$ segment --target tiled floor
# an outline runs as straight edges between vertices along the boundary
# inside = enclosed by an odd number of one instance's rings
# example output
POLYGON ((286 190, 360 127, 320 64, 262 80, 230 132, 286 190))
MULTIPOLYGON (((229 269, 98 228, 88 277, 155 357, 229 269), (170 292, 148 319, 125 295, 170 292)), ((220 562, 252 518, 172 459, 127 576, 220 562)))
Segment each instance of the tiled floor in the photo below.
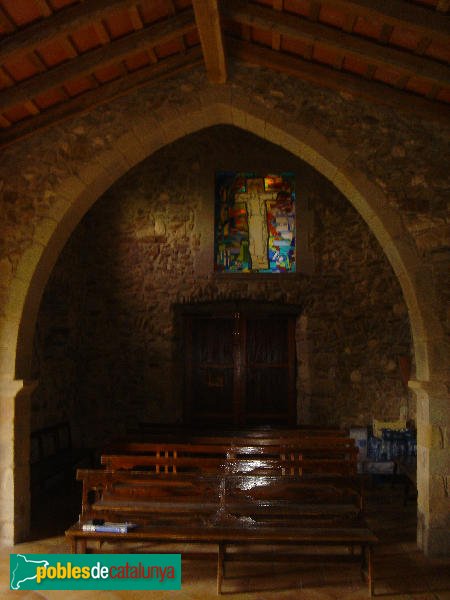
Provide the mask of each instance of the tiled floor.
MULTIPOLYGON (((404 508, 402 487, 379 483, 369 492, 367 515, 371 526, 380 539, 375 555, 375 596, 383 600, 450 600, 450 559, 427 559, 415 547, 415 521, 416 505, 410 501, 404 508)), ((331 562, 325 558, 311 562, 289 560, 281 563, 268 561, 263 563, 233 562, 228 564, 223 589, 225 599, 266 600, 332 600, 336 599, 357 600, 367 599, 367 585, 361 581, 358 565, 331 562)), ((59 534, 69 524, 78 505, 78 498, 73 502, 59 498, 53 504, 48 498, 35 524, 36 541, 15 546, 2 554, 0 561, 0 597, 5 598, 29 600, 48 598, 52 600, 139 600, 143 599, 150 600, 206 600, 216 598, 216 560, 212 558, 183 560, 183 582, 181 591, 171 592, 85 592, 81 591, 25 592, 9 591, 9 552, 38 553, 69 552, 64 539, 61 535, 48 535, 52 528, 59 534)), ((146 552, 155 551, 143 546, 139 551, 146 552)))

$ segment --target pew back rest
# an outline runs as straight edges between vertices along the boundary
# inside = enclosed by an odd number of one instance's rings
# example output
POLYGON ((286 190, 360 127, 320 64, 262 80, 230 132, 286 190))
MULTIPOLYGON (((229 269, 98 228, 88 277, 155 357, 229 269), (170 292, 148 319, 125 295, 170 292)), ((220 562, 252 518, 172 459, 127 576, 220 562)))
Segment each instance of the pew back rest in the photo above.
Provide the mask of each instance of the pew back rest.
POLYGON ((229 443, 211 443, 203 441, 199 443, 126 443, 113 445, 101 456, 101 462, 108 470, 127 469, 154 471, 155 473, 168 472, 230 473, 251 472, 255 474, 270 473, 284 475, 288 474, 319 473, 350 475, 356 474, 357 449, 352 439, 339 438, 322 440, 316 437, 313 441, 305 440, 298 442, 263 444, 256 443, 250 444, 248 440, 234 439, 229 443))
POLYGON ((120 515, 120 520, 136 520, 141 523, 149 523, 158 515, 206 514, 212 517, 221 511, 231 515, 258 518, 279 518, 285 516, 287 520, 303 518, 341 518, 345 515, 349 518, 354 518, 360 513, 360 501, 359 492, 352 478, 307 478, 295 476, 233 474, 213 475, 183 474, 152 474, 128 471, 79 470, 77 474, 79 480, 83 481, 83 519, 99 517, 113 519, 120 515))

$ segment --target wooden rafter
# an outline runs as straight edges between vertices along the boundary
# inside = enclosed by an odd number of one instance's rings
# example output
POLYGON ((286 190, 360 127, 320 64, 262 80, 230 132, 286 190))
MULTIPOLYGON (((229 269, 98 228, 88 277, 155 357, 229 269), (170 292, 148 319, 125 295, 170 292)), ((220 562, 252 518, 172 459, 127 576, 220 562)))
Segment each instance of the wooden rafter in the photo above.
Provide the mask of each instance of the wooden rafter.
POLYGON ((421 117, 445 123, 447 126, 450 122, 450 107, 443 103, 434 101, 409 93, 403 92, 374 81, 364 80, 357 76, 347 73, 341 72, 288 55, 241 40, 230 38, 227 46, 231 55, 243 61, 253 64, 262 66, 300 78, 323 87, 349 93, 354 96, 368 99, 375 103, 390 106, 403 111, 410 111, 421 117))
POLYGON ((129 74, 117 80, 104 84, 77 97, 50 108, 36 116, 17 123, 13 126, 0 132, 0 147, 6 146, 39 130, 46 128, 71 117, 77 114, 82 114, 101 104, 105 103, 129 93, 133 90, 143 86, 150 87, 158 84, 163 79, 171 76, 183 70, 194 67, 200 64, 202 60, 201 48, 199 46, 188 49, 186 53, 174 55, 159 62, 129 74))
MULTIPOLYGON (((275 50, 280 50, 281 46, 281 35, 277 32, 273 31, 272 34, 272 49, 275 50)), ((282 11, 284 7, 284 0, 273 0, 273 9, 278 11, 282 11)))
POLYGON ((110 14, 121 8, 125 8, 135 5, 137 0, 90 0, 69 7, 57 12, 43 20, 26 27, 2 40, 0 48, 0 63, 25 53, 33 51, 39 45, 54 39, 68 34, 83 26, 105 18, 110 14))
POLYGON ((209 80, 214 83, 224 83, 227 78, 227 73, 226 64, 220 19, 220 14, 217 0, 193 0, 193 6, 198 30, 209 80))
POLYGON ((346 33, 316 22, 311 22, 291 14, 283 13, 261 6, 251 4, 245 0, 228 0, 225 9, 227 16, 237 22, 262 29, 276 31, 282 35, 311 44, 317 43, 332 50, 361 59, 369 64, 384 67, 388 67, 420 77, 433 84, 444 86, 450 86, 450 68, 424 57, 383 45, 378 45, 356 36, 346 33))
POLYGON ((151 26, 114 41, 98 49, 90 51, 68 62, 35 76, 4 91, 0 95, 0 111, 4 111, 13 106, 33 98, 51 89, 58 87, 71 80, 91 73, 98 68, 116 63, 133 53, 177 38, 195 28, 193 12, 188 10, 166 21, 151 26))
POLYGON ((321 0, 321 4, 328 7, 341 10, 347 13, 350 12, 357 14, 363 17, 376 18, 388 24, 412 30, 424 36, 430 36, 437 41, 445 43, 449 43, 450 39, 450 23, 439 14, 417 5, 410 2, 406 3, 402 0, 321 0))

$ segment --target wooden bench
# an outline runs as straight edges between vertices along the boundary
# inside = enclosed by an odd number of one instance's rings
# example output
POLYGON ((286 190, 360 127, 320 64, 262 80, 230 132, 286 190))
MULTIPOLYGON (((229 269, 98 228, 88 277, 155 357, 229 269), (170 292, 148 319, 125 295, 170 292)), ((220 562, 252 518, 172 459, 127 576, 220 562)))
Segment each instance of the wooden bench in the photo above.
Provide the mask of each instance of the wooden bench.
POLYGON ((156 472, 215 472, 226 464, 230 470, 232 460, 245 461, 263 460, 267 462, 266 469, 272 469, 274 460, 282 470, 282 474, 328 474, 348 476, 356 475, 358 450, 355 446, 354 440, 349 438, 315 437, 309 438, 291 439, 275 438, 261 438, 257 440, 249 440, 242 437, 228 438, 224 437, 212 439, 208 437, 194 438, 188 442, 123 442, 110 445, 102 454, 101 461, 108 470, 124 469, 145 470, 156 472))
POLYGON ((147 441, 112 443, 104 452, 101 459, 105 469, 78 470, 77 477, 83 484, 82 511, 79 522, 66 532, 74 552, 85 552, 90 542, 140 542, 159 541, 208 542, 218 544, 218 593, 221 589, 225 561, 235 557, 226 553, 230 544, 241 546, 247 543, 273 544, 322 545, 330 547, 361 548, 359 559, 368 573, 369 591, 372 592, 372 548, 376 538, 367 527, 362 516, 363 498, 360 478, 356 474, 357 451, 353 440, 341 435, 311 435, 297 430, 256 431, 254 436, 241 431, 225 432, 184 432, 180 439, 175 435, 168 435, 168 440, 158 434, 146 436, 147 441), (81 524, 92 519, 136 523, 139 527, 124 534, 84 531, 81 524))
MULTIPOLYGON (((185 473, 153 473, 134 471, 80 470, 77 477, 83 481, 83 505, 79 523, 70 528, 66 533, 71 542, 73 552, 86 552, 91 542, 183 542, 190 543, 207 542, 218 544, 217 590, 221 593, 225 562, 229 545, 240 547, 246 544, 295 545, 300 547, 312 545, 351 549, 345 556, 357 559, 367 576, 370 595, 373 591, 372 550, 376 538, 367 527, 361 514, 358 492, 345 477, 308 477, 296 475, 269 474, 263 470, 259 475, 256 466, 248 471, 248 459, 239 467, 239 462, 234 462, 234 473, 225 472, 213 474, 185 473), (83 531, 82 523, 91 518, 136 523, 138 527, 124 534, 83 531), (359 556, 353 555, 353 547, 361 547, 359 556)), ((279 465, 271 464, 272 471, 280 473, 285 467, 281 460, 279 465)))
POLYGON ((48 426, 32 432, 30 438, 30 471, 31 489, 33 493, 38 493, 45 489, 59 484, 61 480, 72 483, 74 479, 74 475, 77 467, 86 466, 91 466, 93 462, 91 450, 74 448, 72 444, 71 428, 68 422, 61 422, 54 425, 48 426))

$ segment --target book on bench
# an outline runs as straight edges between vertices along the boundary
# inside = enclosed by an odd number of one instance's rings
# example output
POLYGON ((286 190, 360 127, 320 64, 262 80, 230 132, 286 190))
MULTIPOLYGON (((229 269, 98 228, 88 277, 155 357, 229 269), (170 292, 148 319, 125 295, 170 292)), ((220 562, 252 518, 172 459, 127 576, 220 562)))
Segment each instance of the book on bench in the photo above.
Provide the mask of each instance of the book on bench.
POLYGON ((89 532, 96 532, 119 533, 126 533, 137 526, 135 523, 125 522, 108 522, 98 523, 91 520, 86 522, 82 524, 82 530, 89 532))

